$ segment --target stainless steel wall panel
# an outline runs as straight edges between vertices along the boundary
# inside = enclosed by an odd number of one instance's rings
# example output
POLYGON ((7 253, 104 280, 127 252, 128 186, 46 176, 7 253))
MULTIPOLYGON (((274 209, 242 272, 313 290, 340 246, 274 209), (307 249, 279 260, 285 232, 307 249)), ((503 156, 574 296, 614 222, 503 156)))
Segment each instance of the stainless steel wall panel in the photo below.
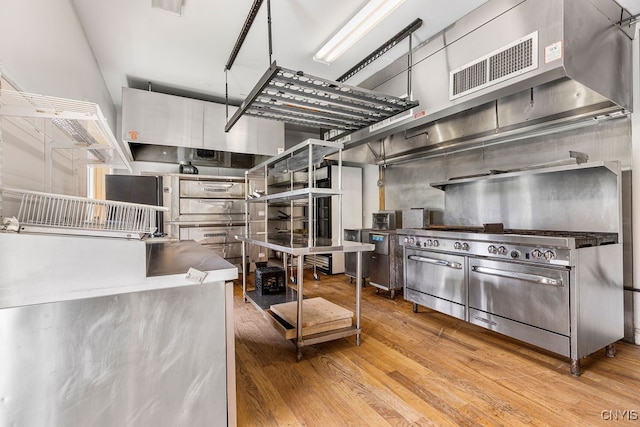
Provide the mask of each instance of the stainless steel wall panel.
POLYGON ((547 229, 551 230, 621 232, 618 187, 618 176, 608 171, 592 170, 570 171, 572 172, 533 175, 472 183, 447 187, 445 204, 444 223, 454 225, 477 225, 487 223, 503 223, 505 228, 520 229, 547 229))
POLYGON ((148 291, 5 309, 0 309, 0 396, 3 402, 0 414, 0 425, 43 426, 126 426, 182 426, 227 425, 228 419, 227 398, 235 405, 235 394, 227 396, 227 333, 233 334, 233 327, 227 329, 226 315, 233 301, 227 301, 224 282, 195 286, 148 291))
POLYGON ((568 158, 570 150, 586 152, 591 160, 620 160, 624 170, 630 168, 631 136, 631 124, 628 118, 598 123, 594 121, 593 126, 541 136, 531 136, 515 142, 483 147, 468 151, 457 152, 400 164, 392 164, 385 168, 385 202, 388 209, 403 209, 418 207, 444 209, 444 192, 430 187, 428 183, 445 181, 456 176, 487 173, 492 169, 502 170, 541 164, 568 158))

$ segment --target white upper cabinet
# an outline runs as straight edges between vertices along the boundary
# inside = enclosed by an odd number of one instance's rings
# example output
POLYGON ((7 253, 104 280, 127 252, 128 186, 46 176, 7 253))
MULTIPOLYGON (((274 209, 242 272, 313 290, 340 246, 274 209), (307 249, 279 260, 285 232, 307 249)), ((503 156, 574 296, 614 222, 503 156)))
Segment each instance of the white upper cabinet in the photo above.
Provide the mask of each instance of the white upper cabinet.
POLYGON ((203 102, 198 100, 135 89, 123 88, 122 126, 123 140, 130 142, 198 148, 203 148, 203 102))
MULTIPOLYGON (((225 105, 206 102, 204 106, 204 148, 208 149, 250 154, 268 155, 273 156, 279 153, 278 148, 284 149, 284 126, 283 122, 246 116, 239 119, 229 132, 225 133, 226 116, 225 105)), ((236 112, 236 107, 229 106, 229 118, 236 112)))
MULTIPOLYGON (((135 89, 123 88, 122 127, 122 139, 129 142, 194 148, 250 154, 271 155, 278 155, 278 149, 284 147, 284 124, 281 122, 251 117, 242 117, 227 134, 224 130, 226 122, 226 105, 135 89)), ((237 107, 229 107, 229 115, 232 115, 237 107)))

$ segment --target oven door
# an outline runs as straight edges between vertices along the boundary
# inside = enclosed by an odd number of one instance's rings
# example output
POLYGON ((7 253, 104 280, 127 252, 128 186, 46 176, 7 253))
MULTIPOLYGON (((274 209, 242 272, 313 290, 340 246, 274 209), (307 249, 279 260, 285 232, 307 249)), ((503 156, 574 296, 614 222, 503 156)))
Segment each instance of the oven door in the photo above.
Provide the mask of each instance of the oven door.
POLYGON ((196 181, 182 180, 180 183, 180 197, 185 198, 227 198, 244 199, 245 195, 244 188, 244 182, 226 182, 204 181, 196 181))
MULTIPOLYGON (((469 307, 514 321, 520 324, 528 325, 558 334, 569 336, 570 332, 569 293, 569 269, 548 267, 510 262, 493 261, 484 259, 471 258, 469 264, 469 307)), ((476 316, 481 318, 470 318, 471 322, 496 330, 501 327, 497 321, 476 316)))
POLYGON ((413 302, 461 319, 466 319, 465 308, 466 304, 465 257, 457 255, 441 253, 405 248, 405 298, 413 302))

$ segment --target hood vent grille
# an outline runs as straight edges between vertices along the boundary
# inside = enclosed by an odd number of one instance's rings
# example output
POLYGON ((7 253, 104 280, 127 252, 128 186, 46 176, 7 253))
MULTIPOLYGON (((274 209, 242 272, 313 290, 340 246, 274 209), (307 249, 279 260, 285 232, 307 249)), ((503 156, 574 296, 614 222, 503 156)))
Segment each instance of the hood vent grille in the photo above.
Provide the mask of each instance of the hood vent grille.
POLYGON ((450 96, 451 100, 484 88, 537 68, 537 41, 538 35, 537 31, 481 58, 455 70, 450 73, 450 96))

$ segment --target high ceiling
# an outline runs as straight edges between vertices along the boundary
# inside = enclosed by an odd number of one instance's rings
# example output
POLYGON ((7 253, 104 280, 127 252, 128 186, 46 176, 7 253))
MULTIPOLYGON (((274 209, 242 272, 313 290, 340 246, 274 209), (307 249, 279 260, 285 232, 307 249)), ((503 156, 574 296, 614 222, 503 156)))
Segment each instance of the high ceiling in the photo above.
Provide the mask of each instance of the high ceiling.
MULTIPOLYGON (((225 94, 225 65, 254 0, 185 0, 182 17, 151 7, 151 0, 72 0, 115 104, 120 107, 122 87, 148 87, 149 81, 154 90, 215 100, 223 99, 225 94)), ((330 66, 311 60, 320 46, 365 4, 367 0, 272 0, 271 5, 273 44, 273 59, 284 67, 331 79, 337 78, 394 35, 419 17, 424 25, 413 35, 414 46, 434 35, 487 0, 407 0, 384 21, 330 66)), ((243 100, 269 66, 267 19, 267 4, 265 0, 232 68, 227 75, 230 100, 243 100)), ((372 73, 408 51, 408 38, 347 83, 355 85, 372 73)))
MULTIPOLYGON (((225 96, 225 76, 224 67, 254 0, 185 0, 182 17, 151 7, 151 0, 72 0, 115 104, 119 109, 122 87, 152 88, 159 91, 220 101, 225 96)), ((365 4, 367 0, 271 0, 273 44, 273 58, 279 65, 329 79, 336 79, 387 40, 419 17, 424 25, 412 36, 413 47, 418 45, 482 4, 487 0, 407 0, 384 21, 330 66, 316 62, 311 59, 322 44, 328 39, 365 4)), ((265 0, 232 68, 227 74, 229 97, 237 102, 243 100, 269 66, 267 19, 267 4, 265 0)), ((355 85, 408 51, 407 39, 346 83, 355 85)), ((633 14, 640 13, 640 0, 617 0, 633 14)))

